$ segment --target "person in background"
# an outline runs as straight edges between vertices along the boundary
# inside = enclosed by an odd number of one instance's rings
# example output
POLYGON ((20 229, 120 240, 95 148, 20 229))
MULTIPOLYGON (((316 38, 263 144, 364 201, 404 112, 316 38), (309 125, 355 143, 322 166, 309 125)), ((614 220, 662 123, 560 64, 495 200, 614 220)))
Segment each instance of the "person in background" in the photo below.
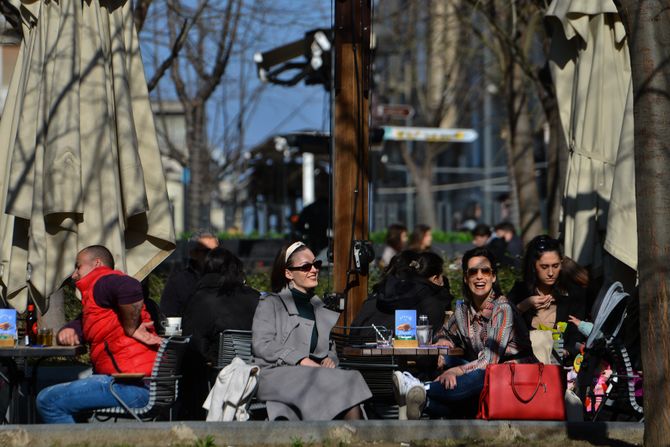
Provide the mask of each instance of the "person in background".
POLYGON ((140 408, 146 405, 149 399, 149 389, 142 379, 125 383, 114 383, 112 392, 112 373, 140 373, 150 377, 161 340, 155 333, 151 319, 144 305, 142 289, 139 281, 114 269, 114 258, 108 249, 98 244, 83 249, 77 254, 74 272, 71 277, 82 296, 82 316, 62 328, 56 336, 59 345, 78 345, 85 341, 90 344, 90 356, 95 374, 86 378, 45 388, 38 394, 36 402, 37 409, 44 423, 74 423, 77 413, 103 408, 118 407, 119 403, 114 394, 118 394, 132 408, 140 408))
POLYGON ((304 207, 299 215, 295 226, 303 242, 314 250, 317 255, 322 259, 321 253, 328 248, 328 232, 330 209, 330 204, 327 197, 318 197, 314 202, 304 207))
POLYGON ((179 419, 184 420, 205 420, 206 413, 202 406, 209 391, 208 383, 212 381, 211 366, 216 365, 218 358, 219 334, 227 329, 251 330, 254 315, 259 299, 259 292, 245 285, 245 278, 242 261, 224 247, 218 247, 211 250, 206 257, 202 275, 197 284, 195 292, 186 305, 182 322, 182 332, 192 336, 184 360, 184 379, 180 383, 180 410, 179 419))
POLYGON ((267 402, 268 419, 308 420, 355 419, 362 419, 361 403, 371 397, 371 393, 359 371, 337 369, 338 358, 329 334, 339 318, 339 313, 326 308, 324 303, 313 291, 317 287, 321 261, 315 259, 314 253, 300 241, 281 249, 274 262, 271 277, 271 293, 261 297, 254 317, 252 329, 252 344, 255 364, 260 366, 257 397, 267 402))
POLYGON ((563 322, 568 326, 563 334, 563 352, 556 352, 561 356, 564 363, 570 364, 579 351, 581 344, 585 339, 576 326, 567 324, 570 316, 583 321, 586 316, 586 293, 584 288, 579 286, 562 271, 563 257, 559 241, 548 236, 540 235, 531 240, 527 246, 523 262, 523 280, 515 283, 508 296, 522 315, 529 329, 538 329, 542 327, 554 330, 560 329, 558 323, 563 322))
POLYGON ((520 237, 516 234, 516 230, 513 224, 510 222, 505 221, 499 223, 494 226, 494 231, 497 237, 505 241, 506 243, 506 251, 511 258, 520 259, 523 255, 523 243, 520 237))
POLYGON ((407 419, 419 419, 423 411, 432 416, 452 418, 475 415, 467 412, 475 409, 483 387, 486 365, 498 363, 533 363, 538 362, 532 352, 528 331, 516 312, 512 302, 497 292, 495 258, 488 249, 476 247, 466 252, 462 259, 464 301, 459 301, 453 314, 434 338, 437 344, 453 347, 461 347, 464 351, 464 358, 447 356, 441 360, 445 369, 433 382, 424 384, 407 372, 395 371, 392 378, 397 401, 400 406, 406 405, 407 419))
MULTIPOLYGON (((373 288, 373 292, 365 302, 351 325, 355 327, 375 325, 383 326, 389 330, 395 327, 395 310, 416 310, 418 315, 427 315, 435 333, 442 327, 446 310, 450 309, 453 297, 450 292, 448 280, 443 275, 444 261, 437 253, 427 251, 420 253, 406 250, 395 256, 383 277, 373 288)), ((373 329, 352 329, 351 334, 355 336, 366 336, 374 337, 373 329)))
POLYGON ((189 299, 194 292, 202 271, 207 253, 212 249, 218 247, 219 243, 218 238, 209 232, 199 231, 194 234, 190 239, 188 244, 189 258, 187 262, 184 266, 174 269, 167 278, 160 302, 160 311, 167 317, 182 317, 189 299))
POLYGON ((521 239, 517 236, 513 224, 506 222, 502 222, 494 226, 494 235, 489 240, 486 246, 491 250, 501 266, 518 269, 521 265, 521 258, 523 254, 523 247, 521 239))
POLYGON ((398 253, 403 250, 408 240, 408 230, 402 223, 390 224, 387 230, 386 238, 386 242, 379 264, 382 270, 387 268, 390 264, 393 257, 398 253))
POLYGON ((409 239, 408 245, 407 249, 419 252, 430 250, 432 243, 432 231, 430 226, 423 224, 418 224, 414 229, 409 239))
POLYGON ((492 233, 489 225, 485 224, 478 224, 471 230, 472 238, 472 242, 475 247, 482 247, 486 246, 489 242, 491 238, 492 233))

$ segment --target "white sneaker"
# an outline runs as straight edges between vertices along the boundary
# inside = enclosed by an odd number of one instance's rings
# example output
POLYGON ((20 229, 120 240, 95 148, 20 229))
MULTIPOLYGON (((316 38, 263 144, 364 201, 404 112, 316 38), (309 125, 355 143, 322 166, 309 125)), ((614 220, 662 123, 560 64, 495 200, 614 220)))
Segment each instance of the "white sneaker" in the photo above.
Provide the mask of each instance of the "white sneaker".
POLYGON ((399 406, 403 406, 406 405, 406 397, 411 388, 417 386, 423 387, 421 381, 413 376, 408 372, 393 371, 392 379, 394 387, 395 398, 399 406))
POLYGON ((416 420, 420 419, 426 403, 426 390, 423 384, 413 385, 407 392, 405 397, 406 401, 406 416, 408 420, 416 420))

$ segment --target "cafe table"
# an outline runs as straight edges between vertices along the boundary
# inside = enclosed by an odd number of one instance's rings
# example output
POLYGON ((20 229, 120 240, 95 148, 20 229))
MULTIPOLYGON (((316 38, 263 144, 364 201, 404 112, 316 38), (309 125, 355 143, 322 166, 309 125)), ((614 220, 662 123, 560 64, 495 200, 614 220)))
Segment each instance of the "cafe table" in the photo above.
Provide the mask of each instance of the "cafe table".
POLYGON ((86 347, 82 345, 70 346, 17 345, 8 347, 0 347, 0 363, 8 367, 12 395, 10 400, 9 423, 16 423, 25 422, 20 420, 18 409, 22 390, 27 390, 27 404, 28 412, 27 423, 35 422, 35 409, 34 405, 36 394, 35 381, 38 367, 44 359, 56 357, 74 357, 86 353, 86 347))
POLYGON ((439 346, 435 345, 420 347, 379 347, 373 343, 367 344, 348 346, 343 347, 343 355, 350 357, 389 357, 393 358, 398 357, 399 361, 411 358, 428 357, 436 357, 440 355, 446 355, 461 356, 464 354, 462 348, 449 348, 445 346, 439 346))

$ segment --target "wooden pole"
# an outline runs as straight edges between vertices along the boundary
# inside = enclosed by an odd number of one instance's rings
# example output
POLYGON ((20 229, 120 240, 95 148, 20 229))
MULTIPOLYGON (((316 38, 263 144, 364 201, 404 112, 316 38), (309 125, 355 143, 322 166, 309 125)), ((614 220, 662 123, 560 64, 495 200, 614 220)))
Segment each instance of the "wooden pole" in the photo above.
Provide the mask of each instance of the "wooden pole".
POLYGON ((368 117, 370 46, 370 19, 371 7, 370 0, 336 0, 335 12, 335 93, 333 174, 333 225, 334 287, 337 292, 347 291, 346 309, 340 323, 349 325, 367 296, 367 277, 350 273, 353 267, 352 250, 352 240, 368 238, 368 186, 369 176, 368 153, 368 117))

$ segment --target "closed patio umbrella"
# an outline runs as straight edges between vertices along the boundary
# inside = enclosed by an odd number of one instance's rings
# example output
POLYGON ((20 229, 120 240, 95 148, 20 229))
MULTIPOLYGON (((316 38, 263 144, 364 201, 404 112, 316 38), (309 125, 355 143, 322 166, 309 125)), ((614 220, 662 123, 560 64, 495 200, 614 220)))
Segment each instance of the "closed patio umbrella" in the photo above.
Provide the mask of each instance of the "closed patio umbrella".
POLYGON ((141 280, 175 248, 174 231, 136 30, 133 23, 131 1, 77 0, 41 1, 10 0, 21 14, 23 38, 0 124, 0 162, 5 169, 0 184, 0 284, 3 298, 13 307, 23 311, 29 295, 43 313, 48 306, 48 298, 71 273, 76 252, 89 245, 100 244, 110 248, 118 268, 141 280))
POLYGON ((637 268, 637 227, 635 205, 635 186, 633 148, 633 100, 630 58, 624 27, 613 0, 554 0, 548 8, 547 17, 552 27, 551 67, 556 89, 560 118, 570 152, 566 177, 562 215, 563 219, 565 252, 583 266, 591 266, 596 273, 602 266, 603 249, 633 269, 637 268))

